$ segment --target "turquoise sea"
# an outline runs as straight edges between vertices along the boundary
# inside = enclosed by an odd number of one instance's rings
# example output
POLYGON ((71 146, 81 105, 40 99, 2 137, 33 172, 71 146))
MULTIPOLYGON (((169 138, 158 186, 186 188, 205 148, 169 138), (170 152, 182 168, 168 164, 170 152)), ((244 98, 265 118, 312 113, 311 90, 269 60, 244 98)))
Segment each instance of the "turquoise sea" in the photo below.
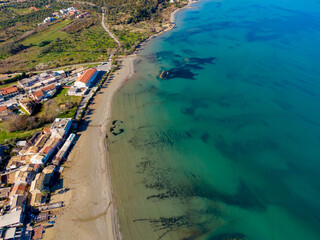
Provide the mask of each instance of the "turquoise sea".
POLYGON ((139 54, 135 76, 116 94, 113 105, 112 125, 125 131, 119 135, 107 134, 111 160, 112 180, 123 239, 205 239, 216 240, 231 239, 266 240, 320 240, 320 33, 320 0, 314 0, 231 0, 213 1, 203 0, 178 13, 176 27, 149 42, 139 54), (166 71, 163 79, 158 78, 162 71, 166 71))

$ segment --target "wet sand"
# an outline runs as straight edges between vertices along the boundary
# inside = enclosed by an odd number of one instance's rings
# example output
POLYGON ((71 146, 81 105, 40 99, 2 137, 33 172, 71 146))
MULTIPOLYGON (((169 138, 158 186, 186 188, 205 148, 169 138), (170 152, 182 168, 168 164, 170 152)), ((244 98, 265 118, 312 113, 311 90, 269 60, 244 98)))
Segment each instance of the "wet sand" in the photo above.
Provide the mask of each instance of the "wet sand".
MULTIPOLYGON (((118 222, 116 205, 113 196, 110 173, 110 161, 105 139, 107 134, 107 124, 111 118, 112 100, 114 95, 134 73, 134 61, 137 55, 133 54, 124 58, 120 58, 122 61, 121 69, 115 72, 114 78, 101 89, 92 102, 89 107, 89 113, 79 131, 80 137, 68 158, 64 172, 64 186, 71 190, 63 194, 62 198, 65 203, 65 207, 57 212, 57 218, 55 226, 46 230, 43 238, 47 240, 56 239, 62 240, 67 239, 121 239, 118 222)), ((185 7, 178 9, 171 13, 170 20, 171 23, 167 29, 150 37, 139 46, 138 51, 150 40, 154 37, 164 32, 171 30, 174 26, 175 14, 179 11, 189 7, 194 1, 189 1, 185 7)))
POLYGON ((134 72, 133 63, 135 56, 130 56, 123 59, 121 69, 114 73, 114 77, 106 87, 106 84, 96 96, 89 108, 89 113, 79 131, 80 137, 69 157, 67 161, 64 176, 64 186, 71 188, 65 195, 65 206, 58 215, 55 227, 47 229, 44 239, 120 239, 118 228, 116 208, 113 198, 109 167, 109 161, 107 149, 105 142, 106 134, 106 126, 111 117, 111 108, 113 96, 126 80, 130 78, 134 72))

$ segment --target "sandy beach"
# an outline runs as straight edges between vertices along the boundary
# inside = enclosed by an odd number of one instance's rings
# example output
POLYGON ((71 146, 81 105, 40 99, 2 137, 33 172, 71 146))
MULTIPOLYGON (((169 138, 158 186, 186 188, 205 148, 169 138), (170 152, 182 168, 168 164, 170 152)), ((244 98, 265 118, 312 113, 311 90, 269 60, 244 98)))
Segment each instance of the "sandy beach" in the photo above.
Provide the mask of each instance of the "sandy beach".
MULTIPOLYGON (((65 202, 65 207, 57 212, 57 218, 55 226, 46 230, 44 239, 49 240, 57 239, 61 240, 78 239, 121 239, 118 222, 116 205, 113 196, 110 174, 108 150, 105 139, 107 134, 107 124, 111 118, 112 100, 114 95, 134 73, 134 61, 136 57, 135 53, 124 58, 118 59, 122 61, 121 68, 113 74, 114 78, 109 82, 107 82, 95 97, 89 107, 89 111, 78 133, 80 136, 74 148, 68 158, 64 172, 64 187, 71 189, 58 198, 65 202)), ((154 37, 164 32, 171 30, 174 26, 175 14, 181 10, 189 7, 194 2, 190 0, 185 7, 178 9, 171 13, 169 27, 163 31, 152 36, 142 43, 137 50, 141 49, 145 43, 154 37)))
POLYGON ((133 63, 135 56, 130 56, 122 59, 121 69, 116 72, 113 79, 102 88, 93 101, 89 108, 89 113, 79 131, 80 137, 69 157, 67 161, 64 176, 64 186, 71 189, 65 193, 65 206, 58 215, 54 228, 48 228, 45 234, 45 239, 120 239, 116 214, 116 208, 113 200, 110 176, 108 169, 109 161, 107 151, 107 147, 105 146, 106 126, 111 116, 111 112, 112 98, 114 94, 134 72, 133 63))

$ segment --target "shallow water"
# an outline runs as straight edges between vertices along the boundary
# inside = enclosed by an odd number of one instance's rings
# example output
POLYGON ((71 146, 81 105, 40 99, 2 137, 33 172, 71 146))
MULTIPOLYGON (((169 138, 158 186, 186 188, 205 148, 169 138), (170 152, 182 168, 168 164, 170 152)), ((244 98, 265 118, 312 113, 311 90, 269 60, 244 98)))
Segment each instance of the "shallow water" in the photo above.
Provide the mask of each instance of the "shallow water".
POLYGON ((151 41, 140 54, 140 58, 136 65, 138 73, 115 96, 113 107, 113 120, 121 120, 116 127, 125 131, 116 136, 109 132, 108 140, 112 169, 112 178, 120 222, 120 229, 124 239, 275 239, 320 239, 320 181, 318 174, 320 167, 320 80, 320 1, 291 1, 225 0, 221 1, 202 1, 178 13, 176 28, 151 41), (169 77, 160 80, 159 76, 162 70, 169 71, 169 77))

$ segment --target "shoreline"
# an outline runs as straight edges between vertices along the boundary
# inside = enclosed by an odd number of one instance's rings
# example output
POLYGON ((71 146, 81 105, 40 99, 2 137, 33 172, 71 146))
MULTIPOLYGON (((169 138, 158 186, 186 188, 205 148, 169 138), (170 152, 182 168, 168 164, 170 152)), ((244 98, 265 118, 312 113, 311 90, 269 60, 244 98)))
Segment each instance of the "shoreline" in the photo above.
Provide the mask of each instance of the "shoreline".
POLYGON ((150 36, 144 40, 139 43, 135 49, 129 56, 133 54, 137 54, 140 50, 142 50, 145 45, 151 40, 156 37, 168 31, 170 31, 176 26, 175 21, 175 15, 180 11, 186 9, 191 8, 191 5, 200 1, 201 0, 188 0, 188 3, 184 6, 182 8, 178 8, 173 11, 170 15, 169 20, 169 26, 161 31, 150 36))
POLYGON ((110 239, 121 239, 120 225, 117 214, 117 205, 114 199, 110 168, 110 159, 107 145, 105 139, 107 135, 107 125, 111 119, 113 98, 115 94, 134 74, 134 62, 137 57, 136 53, 144 48, 145 43, 165 32, 172 30, 175 26, 174 22, 176 13, 184 9, 189 8, 191 4, 198 2, 190 0, 184 7, 176 9, 170 14, 170 22, 167 28, 159 32, 152 35, 140 43, 134 51, 129 55, 118 59, 122 61, 122 67, 112 74, 116 77, 109 83, 105 83, 93 100, 88 109, 91 114, 85 117, 85 122, 80 128, 80 137, 67 160, 67 166, 65 170, 65 181, 64 186, 72 189, 64 194, 65 206, 58 215, 56 223, 54 227, 46 230, 44 239, 101 239, 105 238, 110 239), (83 210, 90 205, 90 213, 83 210), (91 181, 87 179, 91 177, 91 181))
POLYGON ((120 234, 116 206, 113 195, 109 163, 108 147, 106 144, 107 125, 111 117, 112 103, 114 95, 134 73, 134 67, 133 63, 136 58, 135 54, 122 59, 122 67, 118 71, 114 73, 115 78, 109 83, 105 83, 101 89, 100 94, 97 94, 89 106, 89 113, 80 127, 79 132, 80 136, 66 163, 67 164, 64 174, 64 187, 69 187, 71 190, 65 193, 65 206, 57 216, 57 220, 55 226, 46 230, 44 239, 121 239, 120 234), (85 210, 89 207, 90 211, 85 210))

